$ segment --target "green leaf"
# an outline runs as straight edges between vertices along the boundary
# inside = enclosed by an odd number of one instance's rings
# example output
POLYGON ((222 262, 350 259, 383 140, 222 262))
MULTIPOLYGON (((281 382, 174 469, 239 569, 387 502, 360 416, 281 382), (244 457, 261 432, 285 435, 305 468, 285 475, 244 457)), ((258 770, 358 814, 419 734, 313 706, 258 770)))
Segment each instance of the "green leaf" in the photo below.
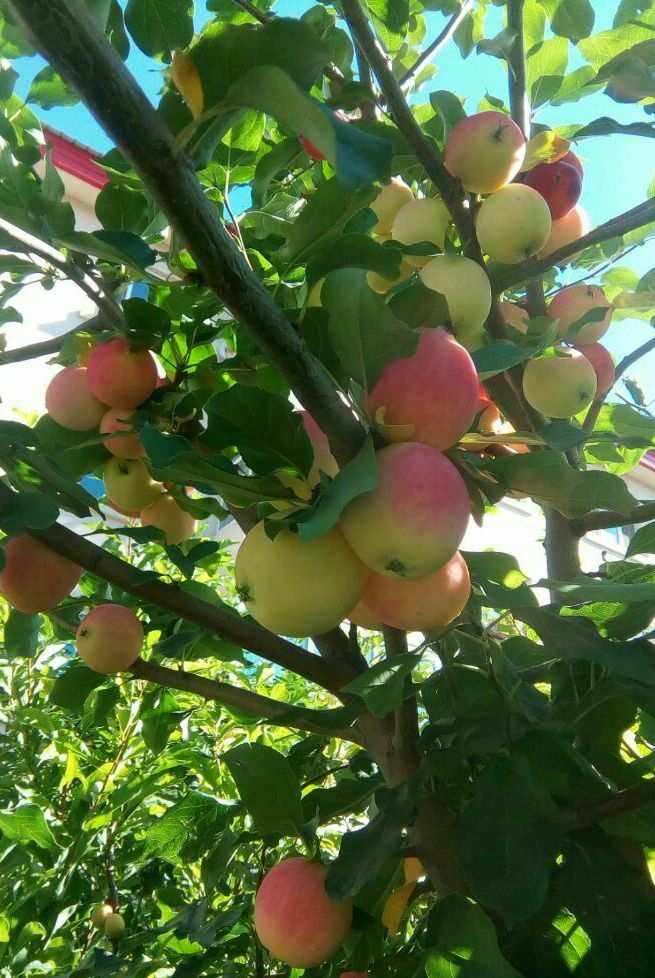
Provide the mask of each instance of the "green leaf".
POLYGON ((44 109, 50 109, 59 106, 72 106, 79 103, 80 97, 74 89, 70 88, 51 66, 46 66, 34 78, 27 97, 27 101, 38 105, 44 109))
POLYGON ((532 590, 526 583, 527 577, 521 570, 515 556, 497 551, 488 551, 478 552, 462 551, 475 585, 483 590, 482 605, 501 609, 535 605, 538 601, 532 590))
POLYGON ((494 925, 481 908, 463 896, 454 894, 440 900, 430 913, 426 940, 429 948, 425 968, 427 978, 522 978, 501 954, 494 925))
POLYGON ((563 594, 567 599, 568 603, 589 602, 619 602, 625 604, 655 601, 655 583, 606 583, 602 581, 583 579, 582 584, 575 581, 555 581, 548 579, 539 582, 537 586, 551 589, 563 594))
POLYGON ((402 703, 406 694, 406 680, 421 659, 413 654, 396 655, 391 659, 383 661, 373 666, 345 686, 343 690, 361 697, 370 711, 379 718, 383 718, 402 703))
POLYGON ((56 848, 56 842, 46 821, 43 812, 37 804, 24 804, 10 812, 0 812, 0 830, 6 838, 19 844, 33 843, 45 850, 56 848))
POLYGON ((50 702, 64 709, 79 714, 83 712, 86 699, 93 690, 105 681, 105 677, 79 662, 73 661, 67 665, 57 677, 50 694, 50 702))
POLYGON ((25 614, 12 608, 4 627, 4 648, 8 658, 33 658, 37 651, 40 626, 42 620, 40 615, 30 614, 25 614))
POLYGON ((275 117, 285 129, 309 139, 335 168, 340 182, 347 190, 368 187, 377 180, 384 181, 389 180, 392 148, 388 141, 364 132, 352 123, 345 123, 319 103, 305 95, 288 74, 276 66, 262 66, 254 68, 230 87, 222 107, 225 112, 230 112, 237 106, 250 106, 275 117))
POLYGON ((473 352, 472 357, 480 377, 484 380, 519 364, 532 357, 534 353, 534 349, 527 346, 521 346, 510 341, 500 340, 473 352))
POLYGON ((366 8, 368 13, 380 32, 382 42, 388 50, 397 50, 403 42, 407 33, 410 13, 410 6, 408 0, 369 0, 366 8))
POLYGON ((173 864, 182 862, 181 852, 186 843, 193 839, 206 839, 208 847, 218 825, 224 817, 223 807, 214 798, 197 791, 190 791, 185 797, 175 803, 156 821, 150 825, 146 838, 144 857, 157 857, 173 864))
POLYGON ((99 193, 95 205, 95 212, 98 219, 105 229, 129 231, 138 234, 144 231, 148 223, 148 201, 144 194, 127 186, 112 183, 108 183, 99 193))
POLYGON ((486 4, 479 4, 468 14, 460 24, 454 34, 454 39, 463 58, 467 58, 484 36, 484 25, 486 9, 486 4))
POLYGON ((357 814, 364 811, 374 792, 381 786, 382 780, 379 775, 371 778, 356 778, 350 777, 341 779, 334 788, 320 788, 313 790, 304 796, 302 800, 304 819, 308 823, 317 817, 319 824, 331 821, 347 814, 357 814))
POLYGON ((598 71, 603 68, 614 59, 639 43, 653 40, 653 27, 648 25, 643 18, 639 23, 627 22, 615 28, 598 33, 579 42, 578 49, 586 60, 598 71))
POLYGON ((555 37, 544 41, 531 52, 527 60, 527 77, 531 103, 535 108, 550 100, 559 90, 568 62, 568 43, 566 39, 561 37, 555 37))
POLYGON ((477 48, 478 53, 486 54, 497 58, 509 62, 514 44, 517 35, 515 30, 508 27, 504 29, 492 39, 483 39, 478 43, 477 48))
POLYGON ((655 554, 655 522, 638 528, 630 541, 626 554, 627 558, 633 556, 640 554, 655 554))
POLYGON ((561 454, 550 450, 545 450, 528 454, 495 459, 487 465, 487 470, 498 479, 506 489, 527 494, 536 501, 552 507, 569 518, 580 517, 595 509, 606 509, 626 514, 630 513, 636 502, 621 479, 607 472, 593 471, 581 471, 572 469, 561 454))
POLYGON ((102 444, 89 445, 89 432, 73 432, 58 425, 48 414, 44 414, 38 421, 33 430, 38 439, 38 444, 41 452, 54 459, 59 467, 72 477, 76 478, 97 468, 109 458, 109 454, 102 444))
POLYGON ((126 264, 142 272, 157 261, 157 254, 138 236, 126 231, 102 230, 94 232, 85 232, 79 231, 57 237, 57 244, 83 254, 95 257, 118 264, 126 264))
POLYGON ((567 38, 574 42, 579 41, 589 36, 593 29, 595 18, 594 10, 589 0, 560 0, 550 24, 554 34, 567 38))
POLYGON ((299 782, 287 759, 276 751, 261 744, 241 744, 222 755, 222 760, 226 763, 238 789, 240 797, 260 832, 264 834, 297 835, 304 820, 299 782))
POLYGON ((372 491, 376 487, 378 480, 378 468, 373 440, 370 434, 356 456, 340 470, 312 507, 291 518, 296 525, 300 537, 305 540, 311 540, 327 532, 335 526, 346 506, 354 499, 366 492, 372 491))
POLYGON ((544 440, 548 446, 558 451, 564 452, 585 442, 590 434, 580 427, 580 426, 565 420, 555 420, 549 422, 542 427, 538 433, 544 440))
POLYGON ((375 800, 379 810, 377 815, 365 826, 357 831, 347 832, 342 836, 337 860, 330 866, 326 880, 327 893, 335 900, 344 900, 357 894, 368 882, 374 878, 388 860, 399 854, 403 828, 414 819, 414 801, 410 785, 406 783, 397 789, 382 788, 376 793, 375 800))
POLYGON ((9 502, 0 508, 0 525, 5 532, 9 534, 21 533, 26 529, 44 529, 54 524, 59 516, 59 508, 49 497, 41 493, 28 491, 14 494, 9 502))
POLYGON ((281 251, 281 256, 285 261, 294 262, 299 260, 301 256, 310 256, 313 252, 339 237, 345 226, 353 216, 368 207, 377 194, 374 188, 346 192, 341 184, 334 178, 321 183, 312 195, 290 227, 287 240, 281 251))
POLYGON ((490 762, 475 783, 473 798, 462 814, 458 826, 459 848, 463 868, 475 896, 484 904, 498 911, 509 925, 525 920, 538 911, 545 899, 561 838, 556 809, 550 798, 533 780, 526 762, 522 758, 498 756, 490 762), (497 845, 500 837, 503 845, 497 845))
POLYGON ((554 658, 561 658, 567 661, 579 659, 596 663, 616 675, 625 677, 651 687, 655 685, 655 662, 650 644, 646 641, 638 640, 627 642, 611 641, 601 637, 592 622, 583 618, 563 617, 551 611, 540 608, 523 608, 515 610, 515 616, 531 626, 541 638, 547 652, 554 658))
POLYGON ((311 286, 331 272, 343 268, 357 268, 371 270, 390 280, 394 279, 399 275, 402 252, 400 247, 384 246, 365 234, 345 234, 336 241, 332 241, 323 249, 315 253, 312 259, 308 262, 306 274, 308 287, 311 286))
POLYGON ((294 412, 292 406, 286 397, 269 393, 258 388, 235 385, 225 392, 215 395, 206 405, 209 422, 203 441, 217 452, 228 447, 236 447, 249 467, 261 475, 266 475, 281 469, 290 468, 306 475, 313 465, 314 452, 299 412, 294 412))
POLYGON ((193 0, 129 0, 125 12, 125 24, 138 47, 147 55, 168 61, 175 49, 187 47, 193 38, 193 0))
POLYGON ((387 363, 400 357, 413 355, 421 336, 395 317, 384 301, 368 287, 365 273, 359 270, 341 270, 328 275, 322 288, 321 297, 322 304, 329 314, 329 336, 331 345, 340 361, 346 377, 352 379, 365 391, 369 391, 374 385, 387 363))

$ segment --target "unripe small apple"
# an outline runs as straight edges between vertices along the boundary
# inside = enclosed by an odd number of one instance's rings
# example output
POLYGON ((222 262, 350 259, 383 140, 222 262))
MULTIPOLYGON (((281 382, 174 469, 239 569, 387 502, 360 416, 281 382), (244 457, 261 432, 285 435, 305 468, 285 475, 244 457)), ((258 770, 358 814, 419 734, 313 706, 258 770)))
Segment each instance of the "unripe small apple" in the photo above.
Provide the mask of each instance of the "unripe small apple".
POLYGON ((396 285, 407 280, 415 272, 415 266, 404 257, 401 262, 398 275, 393 279, 388 279, 376 272, 372 271, 368 271, 367 276, 367 283, 372 290, 378 294, 384 295, 396 285))
POLYGON ((87 431, 97 427, 106 410, 106 405, 102 404, 90 391, 87 380, 87 370, 83 367, 66 367, 53 377, 46 390, 45 401, 47 412, 58 424, 67 429, 75 431, 87 431))
POLYGON ((420 276, 425 286, 444 295, 448 307, 450 323, 458 336, 460 331, 468 332, 478 329, 483 325, 489 314, 492 298, 490 282, 486 273, 477 263, 468 258, 458 255, 444 254, 431 259, 420 272, 420 276))
POLYGON ((467 191, 480 194, 493 193, 510 182, 518 173, 525 157, 526 143, 522 131, 508 115, 494 111, 486 111, 463 119, 454 126, 448 135, 444 157, 445 168, 454 176, 459 178, 467 191))
POLYGON ((5 543, 4 550, 5 565, 0 572, 0 591, 12 607, 26 614, 34 614, 52 610, 71 593, 81 577, 82 568, 56 553, 43 543, 27 534, 10 537, 5 543))
POLYGON ((598 399, 607 393, 611 388, 615 381, 615 365, 612 357, 607 349, 601 343, 589 343, 578 349, 591 364, 596 374, 597 380, 597 386, 596 399, 598 399))
POLYGON ((196 533, 197 523, 193 516, 181 508, 173 497, 167 494, 163 494, 154 502, 140 512, 141 522, 143 526, 151 525, 163 531, 167 545, 178 545, 189 539, 196 533))
POLYGON ((146 466, 142 460, 132 460, 120 458, 112 458, 104 465, 103 476, 107 497, 128 511, 140 511, 158 499, 162 491, 161 484, 153 480, 146 466))
POLYGON ((381 235, 391 234, 392 224, 400 208, 409 201, 413 200, 413 194, 409 186, 399 177, 394 177, 387 185, 382 188, 375 200, 369 205, 378 219, 373 229, 374 233, 381 235))
MULTIPOLYGON (((545 244, 539 253, 539 257, 546 257, 563 247, 577 240, 589 232, 591 225, 590 220, 586 212, 579 206, 575 206, 561 220, 553 221, 550 234, 545 244)), ((568 264, 576 255, 568 257, 562 264, 568 264)))
POLYGON ((105 922, 108 916, 113 913, 113 907, 106 902, 95 907, 91 915, 91 921, 94 927, 99 930, 104 930, 105 922))
POLYGON ((535 255, 543 248, 551 232, 552 220, 547 204, 538 192, 523 184, 510 184, 485 199, 479 210, 476 223, 478 238, 483 251, 493 260, 506 264, 515 264, 535 255))
POLYGON ((132 610, 122 605, 108 603, 94 607, 82 621, 77 629, 76 642, 78 651, 82 659, 93 671, 107 675, 111 675, 128 670, 139 657, 143 643, 143 626, 132 610))
POLYGON ((499 310, 504 323, 522 333, 527 333, 528 330, 530 317, 527 311, 518 305, 507 301, 501 301, 499 304, 499 310))
MULTIPOLYGON (((434 198, 422 198, 407 202, 398 211, 394 219, 391 231, 393 240, 405 245, 412 245, 428 242, 442 252, 444 247, 446 231, 451 220, 449 212, 442 200, 434 198)), ((415 267, 422 267, 430 260, 430 256, 410 255, 406 254, 403 259, 415 267)))
POLYGON ((124 919, 120 913, 112 913, 106 918, 104 926, 106 936, 113 941, 119 941, 125 932, 126 926, 124 919))
POLYGON ((561 290, 555 295, 548 307, 548 315, 558 321, 559 336, 568 338, 579 347, 590 343, 595 343, 608 331, 611 321, 613 308, 601 287, 584 283, 578 283, 561 290), (572 326, 592 310, 604 310, 604 315, 600 320, 589 322, 569 337, 569 332, 572 326))
POLYGON ((103 444, 109 452, 119 458, 132 459, 139 459, 145 457, 145 450, 137 433, 131 433, 122 436, 115 434, 122 431, 131 432, 132 428, 131 419, 132 415, 130 411, 122 408, 112 408, 104 414, 100 423, 100 433, 114 436, 104 440, 103 444))
POLYGON ((148 399, 157 386, 157 367, 150 351, 133 349, 125 338, 117 337, 93 347, 89 357, 87 379, 92 394, 101 402, 111 407, 128 408, 135 408, 148 399))
POLYGON ((597 385, 596 374, 592 365, 577 349, 560 347, 555 350, 553 355, 539 357, 528 362, 523 373, 523 391, 526 399, 531 406, 546 416, 556 418, 568 418, 586 409, 593 401, 596 395, 597 385))
POLYGON ((334 529, 310 541, 303 541, 298 535, 283 529, 271 540, 265 530, 264 523, 260 522, 248 532, 238 551, 235 566, 235 576, 238 593, 253 617, 262 625, 275 633, 291 637, 304 637, 325 633, 338 625, 359 600, 368 574, 338 530, 334 529))

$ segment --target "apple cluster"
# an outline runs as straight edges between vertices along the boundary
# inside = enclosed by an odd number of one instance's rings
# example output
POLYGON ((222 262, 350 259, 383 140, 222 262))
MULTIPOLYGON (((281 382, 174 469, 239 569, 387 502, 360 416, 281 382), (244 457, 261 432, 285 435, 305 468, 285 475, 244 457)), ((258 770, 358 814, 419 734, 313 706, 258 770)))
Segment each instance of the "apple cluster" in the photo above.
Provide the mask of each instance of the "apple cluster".
MULTIPOLYGON (((284 529, 270 536, 262 520, 248 533, 239 550, 235 567, 238 592, 253 617, 268 629, 284 635, 299 637, 326 633, 346 618, 369 627, 390 626, 403 629, 428 631, 444 627, 461 612, 470 595, 470 580, 466 563, 457 551, 470 517, 470 501, 464 480, 445 453, 470 427, 480 408, 478 375, 469 352, 445 329, 426 328, 418 335, 415 354, 388 363, 368 396, 366 407, 372 419, 383 428, 391 444, 377 452, 378 486, 353 500, 342 512, 338 526, 312 541, 284 529)), ((337 469, 325 437, 312 419, 304 421, 315 450, 315 464, 309 479, 317 480, 320 470, 333 475, 337 469)))
MULTIPOLYGON (((117 337, 92 347, 84 365, 64 368, 54 376, 47 389, 45 398, 48 415, 61 426, 76 432, 99 431, 112 457, 105 464, 103 472, 106 494, 113 509, 131 517, 138 516, 143 525, 151 525, 163 531, 168 544, 177 544, 192 536, 196 528, 195 521, 160 484, 153 480, 143 460, 145 450, 131 422, 134 411, 150 397, 158 384, 157 365, 150 351, 132 349, 124 338, 117 337)), ((26 533, 9 538, 4 549, 5 564, 0 574, 0 590, 13 608, 28 615, 52 610, 73 591, 81 576, 82 568, 52 550, 44 543, 26 533)), ((111 674, 129 669, 139 656, 143 642, 143 627, 132 610, 118 604, 102 604, 92 609, 80 624, 77 633, 77 648, 84 661, 97 672, 111 674)))

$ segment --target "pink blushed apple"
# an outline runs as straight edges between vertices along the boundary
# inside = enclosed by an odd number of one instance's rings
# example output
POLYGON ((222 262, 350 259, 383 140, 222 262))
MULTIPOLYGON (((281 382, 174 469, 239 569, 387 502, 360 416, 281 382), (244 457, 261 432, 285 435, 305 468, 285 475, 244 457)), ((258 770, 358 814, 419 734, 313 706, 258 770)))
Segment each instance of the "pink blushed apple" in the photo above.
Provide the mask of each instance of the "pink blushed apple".
POLYGON ((518 173, 525 156, 526 142, 520 129, 508 115, 494 111, 486 111, 466 118, 457 123, 450 132, 447 140, 444 158, 446 169, 454 176, 460 179, 466 191, 482 194, 493 193, 510 182, 518 173))

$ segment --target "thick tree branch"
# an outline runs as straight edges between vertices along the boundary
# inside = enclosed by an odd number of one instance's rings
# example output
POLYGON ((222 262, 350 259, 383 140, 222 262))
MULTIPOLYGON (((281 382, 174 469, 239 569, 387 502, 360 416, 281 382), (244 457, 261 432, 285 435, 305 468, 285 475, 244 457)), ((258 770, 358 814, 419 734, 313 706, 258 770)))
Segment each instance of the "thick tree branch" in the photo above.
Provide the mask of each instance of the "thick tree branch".
POLYGON ((537 258, 502 270, 493 277, 494 288, 499 292, 520 284, 528 279, 541 275, 549 269, 566 261, 584 249, 637 229, 655 221, 655 198, 643 203, 595 228, 587 234, 561 248, 544 258, 537 258))
POLYGON ((399 78, 399 86, 404 89, 412 82, 427 62, 431 61, 450 41, 458 27, 471 10, 473 6, 473 0, 465 0, 460 9, 451 17, 437 37, 425 49, 419 56, 411 67, 399 78))
POLYGON ((138 659, 129 671, 136 677, 169 688, 173 688, 214 701, 259 719, 264 723, 308 731, 329 737, 333 736, 356 743, 361 743, 362 739, 355 728, 344 727, 338 724, 331 728, 329 722, 331 713, 339 715, 339 711, 318 711, 298 707, 215 680, 181 670, 171 669, 149 660, 138 659))
MULTIPOLYGON (((331 664, 263 628, 254 622, 188 594, 175 585, 167 584, 142 572, 57 523, 46 529, 29 531, 56 552, 78 564, 88 571, 144 601, 160 606, 187 620, 301 676, 335 692, 354 677, 354 672, 331 664)), ((14 493, 4 484, 0 482, 0 509, 12 503, 14 493)))
POLYGON ((71 330, 56 337, 43 341, 0 353, 0 366, 14 363, 23 362, 56 353, 60 350, 66 340, 81 332, 98 332, 108 328, 108 323, 103 317, 97 316, 83 322, 71 330))
POLYGON ((643 781, 634 787, 622 791, 600 802, 582 807, 565 813, 566 817, 574 824, 575 828, 587 826, 602 820, 630 812, 655 802, 655 779, 649 779, 643 781))
MULTIPOLYGON (((622 359, 616 367, 614 384, 626 371, 644 356, 655 349, 655 337, 653 337, 622 359)), ((592 432, 606 398, 610 392, 609 390, 596 400, 589 409, 583 424, 584 429, 592 432)))
POLYGON ((475 235, 471 213, 464 206, 464 199, 460 184, 446 170, 437 150, 424 134, 414 117, 402 91, 401 86, 391 70, 386 53, 381 49, 358 0, 342 0, 342 10, 349 29, 373 70, 394 122, 413 149, 428 175, 439 191, 454 221, 465 249, 482 259, 475 235))
POLYGON ((11 9, 27 29, 38 50, 80 95, 98 121, 117 142, 191 252, 208 286, 218 295, 288 381, 296 396, 326 433, 339 461, 349 460, 362 443, 363 431, 348 406, 342 401, 323 365, 309 352, 295 329, 247 264, 221 222, 214 206, 206 197, 195 174, 191 160, 177 147, 173 136, 108 41, 104 38, 79 0, 10 0, 11 9))
POLYGON ((523 15, 524 0, 507 0, 507 27, 516 34, 510 50, 509 65, 509 90, 511 114, 513 119, 521 129, 526 139, 530 139, 530 107, 527 92, 526 66, 524 44, 523 15))
POLYGON ((637 505, 629 514, 622 514, 617 512, 605 511, 594 512, 582 518, 571 521, 571 526, 576 535, 580 537, 591 531, 616 527, 628 526, 636 524, 644 523, 650 520, 655 520, 655 502, 648 502, 637 505))

